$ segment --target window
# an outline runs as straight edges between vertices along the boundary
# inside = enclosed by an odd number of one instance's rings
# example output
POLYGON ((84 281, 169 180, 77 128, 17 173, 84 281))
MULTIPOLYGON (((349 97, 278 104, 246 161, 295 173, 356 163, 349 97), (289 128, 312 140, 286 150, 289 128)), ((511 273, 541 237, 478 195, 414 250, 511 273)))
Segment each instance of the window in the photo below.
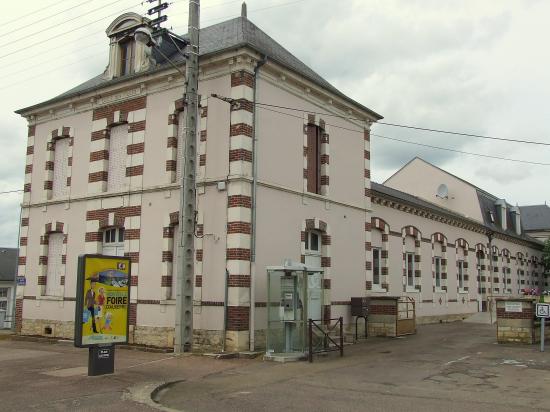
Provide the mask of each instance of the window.
POLYGON ((128 128, 126 124, 111 128, 110 134, 108 170, 108 183, 107 185, 108 191, 116 191, 123 190, 126 180, 126 172, 127 142, 128 128))
POLYGON ((134 65, 135 45, 134 41, 130 40, 126 40, 119 43, 121 55, 121 68, 120 75, 122 76, 130 74, 134 72, 134 65))
POLYGON ((441 257, 435 257, 434 259, 435 279, 435 283, 436 289, 441 289, 441 257))
POLYGON ((110 256, 124 256, 124 228, 111 228, 105 230, 103 234, 103 243, 102 254, 110 256))
POLYGON ((63 275, 62 250, 64 235, 61 233, 50 233, 48 237, 48 256, 47 265, 46 288, 46 295, 51 296, 55 296, 59 295, 59 289, 61 277, 63 275))
MULTIPOLYGON (((9 288, 0 288, 0 310, 5 311, 9 310, 8 309, 8 304, 9 288)), ((2 328, 5 326, 0 324, 0 328, 2 328)))
POLYGON ((52 194, 54 198, 60 197, 68 195, 67 177, 69 152, 69 138, 55 140, 54 165, 53 192, 52 194))
POLYGON ((406 253, 406 258, 405 262, 406 266, 407 282, 407 287, 414 288, 415 284, 414 283, 414 270, 415 272, 414 263, 414 253, 406 253))
POLYGON ((307 231, 305 238, 305 264, 309 266, 316 267, 321 267, 321 233, 314 231, 307 231))
POLYGON ((320 154, 321 148, 321 130, 319 126, 312 124, 308 124, 307 127, 307 192, 320 194, 321 184, 321 180, 320 176, 321 172, 321 158, 320 154))
POLYGON ((463 260, 459 260, 458 263, 458 278, 459 290, 462 291, 464 290, 464 262, 463 260))
POLYGON ((381 257, 381 249, 379 248, 374 248, 372 249, 373 257, 373 285, 380 287, 381 264, 380 265, 381 257))

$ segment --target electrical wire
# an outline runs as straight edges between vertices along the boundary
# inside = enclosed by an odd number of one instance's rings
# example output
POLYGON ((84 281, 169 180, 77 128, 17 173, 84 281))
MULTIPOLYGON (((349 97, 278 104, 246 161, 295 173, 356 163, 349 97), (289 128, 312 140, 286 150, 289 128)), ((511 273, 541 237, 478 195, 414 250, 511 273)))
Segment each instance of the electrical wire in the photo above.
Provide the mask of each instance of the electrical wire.
POLYGON ((4 191, 0 191, 0 194, 6 194, 13 193, 22 192, 25 190, 21 189, 19 190, 14 190, 4 191))
MULTIPOLYGON (((83 2, 64 10, 57 12, 46 17, 44 17, 31 23, 21 26, 16 29, 9 31, 8 33, 0 34, 0 38, 7 36, 24 29, 30 26, 32 26, 49 19, 56 16, 74 9, 79 7, 85 4, 87 4, 90 2, 87 0, 83 2)), ((62 24, 64 23, 59 23, 62 24)))
POLYGON ((41 73, 35 76, 29 77, 19 81, 10 83, 9 85, 0 88, 0 90, 4 90, 26 82, 43 76, 49 74, 53 72, 57 72, 60 68, 64 68, 70 66, 80 63, 83 61, 85 61, 102 56, 105 56, 105 53, 101 52, 89 56, 86 58, 80 59, 77 61, 69 64, 65 64, 56 67, 52 69, 41 73))
MULTIPOLYGON (((438 150, 449 151, 457 153, 469 155, 506 161, 536 165, 545 166, 550 166, 550 163, 535 162, 519 159, 508 158, 471 152, 461 151, 461 150, 436 146, 405 140, 371 133, 370 135, 384 139, 420 146, 438 150)), ((272 109, 269 109, 264 107, 260 107, 261 109, 272 112, 303 120, 303 116, 298 116, 272 109)), ((363 135, 364 131, 362 130, 348 128, 328 123, 325 124, 335 128, 337 128, 358 133, 363 135)))
POLYGON ((15 19, 11 21, 4 23, 2 23, 4 27, 15 23, 19 23, 21 19, 23 19, 27 17, 38 13, 49 8, 56 6, 56 5, 61 3, 60 1, 56 1, 57 4, 51 4, 41 8, 28 13, 21 16, 19 16, 15 19))
MULTIPOLYGON (((262 11, 279 7, 282 7, 306 1, 309 0, 296 0, 290 2, 278 4, 261 8, 255 9, 251 9, 246 12, 251 13, 262 11)), ((234 18, 241 16, 239 15, 228 15, 225 16, 214 18, 203 20, 200 21, 203 23, 210 22, 218 20, 222 20, 234 18)), ((182 29, 188 26, 177 26, 173 29, 182 29)), ((179 13, 177 15, 184 14, 186 13, 179 13)), ((221 5, 224 3, 220 3, 217 5, 221 5)), ((229 2, 227 3, 233 3, 229 2)))
MULTIPOLYGON (((60 27, 62 25, 81 18, 87 15, 110 6, 115 3, 118 3, 125 0, 111 0, 113 1, 102 6, 72 18, 59 23, 29 34, 27 34, 23 37, 14 40, 10 40, 8 45, 0 46, 0 49, 11 45, 43 33, 50 30, 60 27)), ((135 7, 141 4, 141 2, 136 5, 129 7, 135 7)), ((86 27, 86 25, 80 27, 86 27)), ((26 26, 22 28, 29 27, 26 26)))
MULTIPOLYGON (((378 121, 374 123, 385 125, 405 128, 433 132, 479 138, 504 141, 516 143, 533 144, 537 145, 550 146, 550 143, 530 140, 501 138, 497 137, 484 135, 472 134, 460 132, 455 132, 446 130, 438 129, 425 128, 413 126, 378 121)), ((311 111, 309 110, 284 106, 270 104, 259 102, 253 103, 260 106, 273 107, 281 109, 297 111, 304 113, 316 114, 331 117, 341 118, 347 120, 353 120, 363 122, 366 120, 364 119, 356 118, 348 116, 329 113, 311 111)))
POLYGON ((141 2, 131 6, 127 7, 123 9, 111 14, 78 27, 69 30, 62 33, 34 43, 24 48, 22 48, 0 56, 0 60, 2 59, 29 49, 30 48, 47 42, 73 32, 89 26, 98 22, 106 19, 115 15, 119 15, 123 12, 134 8, 142 4, 141 2))

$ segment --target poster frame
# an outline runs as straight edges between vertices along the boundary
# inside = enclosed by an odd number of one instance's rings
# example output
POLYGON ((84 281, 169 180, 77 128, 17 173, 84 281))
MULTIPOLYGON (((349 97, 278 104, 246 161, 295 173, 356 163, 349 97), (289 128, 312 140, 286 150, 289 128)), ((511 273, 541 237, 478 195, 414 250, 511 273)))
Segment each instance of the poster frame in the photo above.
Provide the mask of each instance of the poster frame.
POLYGON ((74 346, 81 348, 90 348, 96 346, 103 346, 123 344, 129 344, 129 322, 132 278, 131 269, 131 260, 129 257, 119 256, 113 256, 98 254, 83 254, 78 256, 76 296, 74 339, 74 346), (84 301, 85 297, 83 292, 83 288, 85 280, 85 276, 86 260, 90 258, 95 258, 115 260, 122 260, 126 261, 128 269, 128 299, 126 313, 126 339, 123 341, 108 343, 103 343, 83 344, 82 341, 83 316, 84 308, 84 301))

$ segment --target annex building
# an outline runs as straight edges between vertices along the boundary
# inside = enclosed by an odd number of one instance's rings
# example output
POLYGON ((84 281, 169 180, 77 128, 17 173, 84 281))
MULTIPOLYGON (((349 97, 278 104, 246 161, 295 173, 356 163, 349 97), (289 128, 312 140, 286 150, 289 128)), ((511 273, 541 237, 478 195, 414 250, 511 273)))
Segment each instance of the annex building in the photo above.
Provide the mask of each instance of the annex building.
MULTIPOLYGON (((519 293, 523 287, 542 287, 541 243, 522 233, 519 210, 460 179, 416 158, 381 186, 370 182, 370 126, 382 116, 344 95, 243 16, 201 29, 199 91, 202 96, 197 140, 198 154, 194 292, 194 349, 248 350, 264 347, 267 314, 266 268, 288 259, 324 268, 322 314, 325 318, 343 315, 346 324, 351 324, 350 297, 370 295, 410 296, 415 300, 420 321, 455 318, 484 309, 490 296, 519 293), (435 198, 435 191, 442 182, 449 187, 450 198, 435 198), (233 99, 234 104, 214 98, 212 94, 233 99)), ((129 256, 132 262, 130 331, 132 343, 170 348, 174 341, 175 298, 183 120, 183 77, 164 59, 163 54, 181 66, 185 63, 177 49, 183 46, 182 37, 165 30, 158 40, 164 53, 136 42, 132 34, 148 20, 130 12, 115 19, 107 28, 109 63, 104 73, 55 98, 17 112, 29 121, 18 274, 25 284, 17 287, 16 318, 18 333, 72 338, 75 303, 77 258, 82 252, 129 256)))

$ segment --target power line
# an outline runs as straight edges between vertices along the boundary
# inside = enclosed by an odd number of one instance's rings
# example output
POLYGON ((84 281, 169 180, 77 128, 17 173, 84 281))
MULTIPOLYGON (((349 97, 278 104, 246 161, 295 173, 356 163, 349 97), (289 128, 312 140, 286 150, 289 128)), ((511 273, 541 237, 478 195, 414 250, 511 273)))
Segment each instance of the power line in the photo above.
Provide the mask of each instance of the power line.
MULTIPOLYGON (((409 144, 416 145, 438 150, 449 151, 457 153, 481 157, 527 164, 546 166, 550 166, 550 163, 535 162, 531 161, 495 156, 463 151, 456 149, 441 147, 410 141, 395 138, 371 133, 370 135, 373 136, 385 139, 409 144)), ((261 109, 303 120, 303 117, 263 107, 260 107, 261 109)), ((361 130, 353 129, 328 123, 325 124, 335 128, 337 128, 358 133, 362 135, 365 131, 361 130)))
MULTIPOLYGON (((112 0, 112 2, 87 12, 80 15, 64 21, 62 23, 56 24, 32 33, 28 34, 18 39, 10 41, 9 45, 1 46, 0 45, 0 49, 11 45, 35 36, 37 35, 58 27, 62 25, 81 18, 87 15, 110 6, 115 3, 118 3, 124 0, 112 0)), ((62 33, 61 35, 69 33, 83 27, 90 25, 91 24, 86 24, 75 29, 67 32, 62 33)), ((141 4, 141 2, 122 10, 135 7, 141 4)), ((102 18, 91 23, 94 23, 103 19, 107 17, 102 18)), ((22 27, 25 28, 29 26, 29 25, 22 27)))
POLYGON ((6 194, 19 192, 23 192, 25 190, 21 189, 19 190, 14 190, 4 191, 0 191, 0 194, 6 194))
POLYGON ((71 63, 58 66, 52 69, 41 73, 35 76, 29 77, 16 82, 11 83, 8 85, 0 88, 0 90, 4 90, 12 87, 43 76, 49 74, 53 72, 57 72, 61 68, 71 66, 90 59, 106 55, 102 52, 91 55, 87 57, 71 63))
MULTIPOLYGON (((501 138, 492 136, 473 134, 436 129, 425 128, 413 126, 396 124, 397 123, 389 123, 378 121, 374 123, 385 125, 399 127, 418 130, 464 136, 471 137, 475 137, 494 140, 506 141, 516 143, 533 144, 537 145, 550 146, 550 143, 529 140, 501 138)), ((304 109, 289 107, 258 102, 253 104, 262 106, 273 107, 281 109, 297 111, 304 113, 308 113, 339 118, 364 122, 366 119, 354 118, 349 116, 320 112, 316 112, 304 109)))
POLYGON ((89 3, 89 1, 87 0, 83 2, 69 8, 42 18, 26 25, 18 27, 19 28, 9 31, 8 33, 0 34, 0 38, 7 36, 24 29, 28 27, 44 21, 61 14, 71 10, 79 7, 85 4, 89 3))
POLYGON ((35 42, 31 45, 25 48, 20 48, 20 49, 0 56, 0 59, 10 56, 14 54, 20 53, 20 52, 44 43, 62 36, 81 29, 85 27, 89 26, 105 19, 121 13, 127 10, 132 9, 142 4, 141 2, 131 6, 127 7, 119 11, 106 16, 83 25, 54 36, 48 38, 37 42, 35 42))
MULTIPOLYGON (((289 2, 278 4, 261 8, 248 10, 248 13, 250 13, 262 11, 279 7, 287 6, 292 4, 299 3, 305 1, 309 1, 307 0, 297 0, 289 2)), ((202 20, 202 22, 209 22, 219 20, 223 20, 238 17, 241 15, 226 15, 228 16, 224 16, 205 20, 202 20)), ((184 28, 187 26, 177 26, 174 30, 178 28, 184 28)), ((223 3, 219 3, 218 5, 223 5, 223 3)), ((232 0, 231 2, 227 2, 227 4, 232 3, 232 0)))
MULTIPOLYGON (((15 19, 9 22, 3 23, 3 25, 4 27, 11 24, 19 22, 22 19, 35 14, 52 7, 56 5, 57 4, 51 4, 46 6, 28 13, 18 17, 15 19)), ((56 2, 59 4, 60 4, 60 2, 56 2)))

